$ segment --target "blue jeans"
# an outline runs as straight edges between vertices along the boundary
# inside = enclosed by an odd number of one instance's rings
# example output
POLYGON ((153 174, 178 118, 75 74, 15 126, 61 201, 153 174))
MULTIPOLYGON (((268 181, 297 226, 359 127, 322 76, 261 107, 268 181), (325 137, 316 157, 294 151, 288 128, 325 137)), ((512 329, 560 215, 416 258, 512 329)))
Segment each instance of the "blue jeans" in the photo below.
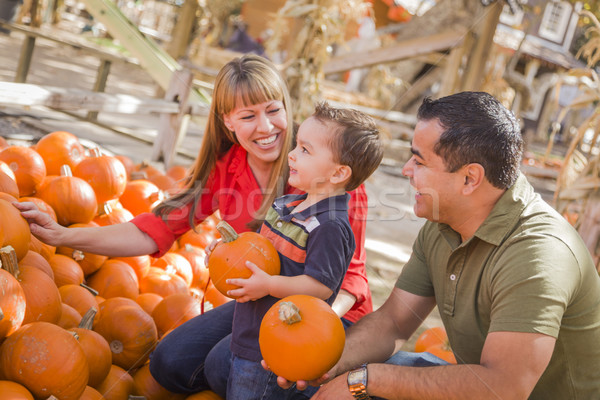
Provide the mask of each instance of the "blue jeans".
MULTIPOLYGON (((209 389, 204 372, 205 358, 212 348, 232 332, 232 324, 235 301, 230 301, 186 322, 172 331, 168 335, 163 337, 151 355, 149 369, 154 379, 166 389, 175 393, 183 393, 190 394, 209 389)), ((230 353, 228 347, 225 357, 229 357, 230 353)))
MULTIPOLYGON (((206 357, 205 364, 205 376, 211 390, 224 398, 231 399, 240 399, 244 398, 242 392, 246 390, 246 385, 258 385, 253 381, 263 382, 264 388, 273 382, 279 389, 275 380, 270 383, 270 379, 277 379, 273 374, 264 370, 260 363, 253 362, 239 358, 236 358, 237 362, 241 364, 244 361, 248 363, 252 363, 253 367, 248 365, 248 371, 255 367, 257 377, 250 378, 249 381, 255 383, 249 384, 240 381, 243 380, 238 376, 240 372, 236 372, 232 367, 232 360, 234 357, 230 350, 231 334, 219 342, 206 357)), ((310 387, 303 391, 296 390, 295 386, 289 391, 272 391, 275 395, 274 399, 289 399, 300 400, 310 398, 319 389, 310 387)), ((353 323, 343 318, 341 319, 345 329, 353 325, 353 323)), ((270 397, 255 397, 262 399, 266 399, 270 397)), ((267 396, 266 388, 263 396, 267 396)))
POLYGON ((445 365, 449 365, 449 363, 428 352, 418 352, 420 353, 402 351, 398 351, 398 352, 392 355, 389 359, 385 361, 386 364, 390 364, 402 366, 421 367, 438 366, 445 365))

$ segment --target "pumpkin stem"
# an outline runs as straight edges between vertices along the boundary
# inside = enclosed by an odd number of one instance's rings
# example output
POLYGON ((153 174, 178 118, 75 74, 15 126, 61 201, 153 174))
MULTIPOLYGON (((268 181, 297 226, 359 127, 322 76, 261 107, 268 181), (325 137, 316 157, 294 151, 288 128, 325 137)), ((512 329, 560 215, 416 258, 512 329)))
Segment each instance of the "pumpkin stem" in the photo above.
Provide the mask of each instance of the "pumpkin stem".
POLYGON ((65 164, 61 166, 60 171, 60 176, 72 177, 72 171, 69 165, 67 164, 65 164))
POLYGON ((94 296, 98 296, 99 294, 99 292, 93 288, 89 286, 84 283, 81 283, 78 285, 84 288, 94 295, 94 296))
POLYGON ((112 213, 112 208, 109 202, 104 202, 102 205, 101 209, 98 214, 98 216, 108 215, 112 213))
POLYGON ((90 149, 89 150, 89 157, 99 157, 102 155, 101 151, 99 147, 95 147, 90 149))
POLYGON ((18 279, 20 273, 18 265, 17 255, 13 247, 9 245, 1 248, 0 251, 0 257, 1 267, 7 271, 16 278, 18 279))
POLYGON ((92 330, 93 322, 95 316, 97 312, 97 308, 91 307, 84 315, 81 320, 78 326, 78 328, 89 329, 87 330, 92 330))
POLYGON ((1 307, 0 308, 0 321, 4 319, 4 314, 1 307))
POLYGON ((220 221, 216 226, 217 231, 221 234, 222 242, 226 243, 231 242, 237 239, 239 235, 236 232, 233 227, 226 222, 224 221, 220 221))
POLYGON ((279 319, 283 322, 287 323, 289 325, 296 323, 301 321, 302 319, 300 315, 299 308, 293 303, 289 301, 286 301, 279 304, 279 319))

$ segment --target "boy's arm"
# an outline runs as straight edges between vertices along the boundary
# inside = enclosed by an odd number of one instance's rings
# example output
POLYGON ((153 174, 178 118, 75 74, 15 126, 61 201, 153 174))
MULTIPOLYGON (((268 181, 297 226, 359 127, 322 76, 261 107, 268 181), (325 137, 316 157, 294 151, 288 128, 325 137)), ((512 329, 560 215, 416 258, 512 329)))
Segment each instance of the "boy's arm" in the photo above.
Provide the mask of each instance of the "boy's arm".
POLYGON ((247 260, 246 265, 252 272, 251 278, 245 279, 228 279, 226 283, 238 286, 241 288, 228 291, 229 296, 238 296, 237 302, 245 302, 258 299, 268 295, 278 298, 282 298, 296 294, 303 294, 310 295, 325 300, 333 294, 332 290, 322 283, 307 275, 288 276, 276 275, 270 275, 266 273, 254 264, 247 260))

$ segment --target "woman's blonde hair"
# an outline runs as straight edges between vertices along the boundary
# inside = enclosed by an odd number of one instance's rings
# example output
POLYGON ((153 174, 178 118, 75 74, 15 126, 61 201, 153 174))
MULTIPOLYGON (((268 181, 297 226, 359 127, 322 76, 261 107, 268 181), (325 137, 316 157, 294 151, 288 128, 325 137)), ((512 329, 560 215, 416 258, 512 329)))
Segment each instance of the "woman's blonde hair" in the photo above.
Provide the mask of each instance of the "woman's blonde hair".
POLYGON ((229 61, 220 71, 215 80, 212 100, 207 123, 199 153, 191 172, 186 179, 185 189, 168 199, 152 211, 158 216, 165 217, 173 210, 193 201, 189 217, 190 226, 194 227, 194 217, 196 206, 209 177, 217 162, 233 145, 238 143, 235 133, 227 130, 222 117, 238 107, 258 104, 273 100, 282 101, 286 111, 288 124, 281 153, 274 163, 261 205, 250 228, 256 228, 263 219, 268 209, 276 197, 281 196, 284 192, 289 174, 287 152, 292 149, 293 137, 293 123, 290 98, 286 83, 272 62, 260 56, 248 54, 229 61))

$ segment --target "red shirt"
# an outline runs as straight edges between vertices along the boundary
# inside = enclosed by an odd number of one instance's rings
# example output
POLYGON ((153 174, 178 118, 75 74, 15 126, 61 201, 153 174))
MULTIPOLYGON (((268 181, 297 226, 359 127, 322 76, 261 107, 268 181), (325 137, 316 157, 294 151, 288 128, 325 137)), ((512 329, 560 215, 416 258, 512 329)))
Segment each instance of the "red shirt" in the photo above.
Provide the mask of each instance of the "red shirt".
MULTIPOLYGON (((197 205, 193 221, 196 225, 219 209, 221 218, 228 223, 238 232, 249 231, 247 224, 254 220, 254 214, 260 207, 263 198, 262 191, 247 162, 247 153, 239 144, 234 146, 218 160, 197 205)), ((363 316, 372 311, 372 300, 366 274, 366 252, 364 247, 368 206, 368 201, 364 186, 364 184, 350 193, 351 197, 348 205, 350 225, 355 236, 356 248, 341 288, 356 297, 356 303, 343 317, 354 323, 363 316)), ((140 214, 131 221, 142 231, 150 236, 157 243, 159 250, 152 256, 160 257, 170 249, 174 241, 190 229, 188 218, 192 204, 187 204, 173 211, 163 219, 151 213, 140 214)), ((290 193, 299 192, 289 185, 285 192, 290 193)))

